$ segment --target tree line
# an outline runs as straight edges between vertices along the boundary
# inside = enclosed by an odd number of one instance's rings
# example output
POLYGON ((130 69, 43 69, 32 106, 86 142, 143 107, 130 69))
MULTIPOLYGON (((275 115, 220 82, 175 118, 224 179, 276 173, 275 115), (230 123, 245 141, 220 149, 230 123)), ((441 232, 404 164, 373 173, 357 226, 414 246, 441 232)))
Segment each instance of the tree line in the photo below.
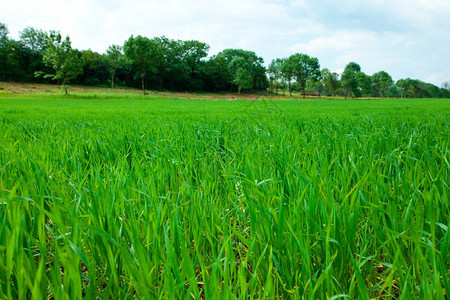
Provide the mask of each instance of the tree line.
POLYGON ((369 76, 361 71, 361 66, 354 62, 348 63, 342 74, 321 68, 318 59, 305 54, 297 53, 287 58, 276 58, 265 68, 264 60, 254 52, 240 49, 226 49, 213 56, 207 55, 210 47, 207 43, 194 40, 173 40, 164 36, 151 38, 133 35, 121 45, 112 45, 103 53, 72 48, 69 36, 63 38, 58 31, 45 31, 29 27, 20 32, 19 40, 10 39, 7 25, 0 22, 0 81, 39 83, 57 82, 63 86, 66 92, 68 83, 91 86, 130 87, 141 88, 144 94, 148 89, 179 91, 225 91, 229 92, 254 91, 263 91, 268 89, 272 92, 286 94, 299 93, 304 97, 308 95, 320 96, 367 97, 450 97, 450 92, 419 80, 407 78, 396 81, 384 70, 369 76))

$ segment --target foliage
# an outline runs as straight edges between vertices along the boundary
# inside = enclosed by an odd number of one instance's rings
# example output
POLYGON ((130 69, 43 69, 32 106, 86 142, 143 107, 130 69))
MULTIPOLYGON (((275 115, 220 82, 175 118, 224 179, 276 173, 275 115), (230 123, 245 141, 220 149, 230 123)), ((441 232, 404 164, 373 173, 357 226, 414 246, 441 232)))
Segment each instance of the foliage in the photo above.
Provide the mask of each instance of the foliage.
MULTIPOLYGON (((383 70, 370 76, 362 72, 358 63, 350 63, 341 75, 324 68, 321 72, 318 59, 304 54, 295 54, 288 58, 275 58, 266 69, 263 59, 254 52, 241 49, 226 49, 215 55, 209 55, 210 46, 206 43, 194 40, 173 40, 164 36, 150 38, 142 36, 132 36, 121 45, 110 45, 104 54, 89 50, 81 50, 74 49, 70 51, 73 58, 67 62, 74 62, 71 67, 77 75, 70 76, 69 82, 73 84, 101 87, 128 87, 141 88, 144 95, 146 89, 180 91, 216 91, 239 92, 240 88, 236 80, 237 70, 242 67, 252 78, 252 85, 248 90, 261 91, 269 89, 278 93, 281 88, 283 96, 288 89, 290 95, 301 92, 303 96, 310 95, 324 95, 361 97, 450 97, 449 92, 419 80, 401 79, 399 84, 394 84, 390 75, 383 70), (78 72, 82 63, 82 73, 78 72)), ((49 83, 51 79, 62 81, 56 73, 53 63, 44 63, 44 54, 48 55, 47 44, 47 32, 27 26, 20 34, 20 40, 11 39, 6 24, 0 23, 0 81, 35 83, 49 83), (35 74, 48 76, 34 76, 35 74)))
POLYGON ((290 96, 292 96, 291 82, 292 82, 294 75, 294 69, 295 67, 292 60, 286 58, 282 60, 281 70, 283 79, 288 82, 288 88, 290 96))
POLYGON ((4 81, 7 79, 8 67, 8 55, 10 51, 9 46, 9 39, 8 37, 9 31, 5 23, 0 23, 0 79, 4 81))
POLYGON ((253 79, 250 73, 247 69, 240 67, 239 66, 236 72, 233 81, 233 83, 238 86, 238 93, 240 96, 241 89, 249 89, 252 87, 253 83, 253 79))
POLYGON ((371 76, 368 75, 361 71, 356 74, 356 76, 358 87, 360 92, 358 93, 362 95, 363 96, 367 96, 365 97, 372 95, 371 90, 372 92, 372 80, 371 76))
POLYGON ((393 85, 394 81, 393 81, 391 76, 386 72, 385 71, 381 71, 376 73, 371 76, 372 86, 374 90, 375 90, 379 97, 388 97, 388 92, 389 88, 393 85))
POLYGON ((67 86, 70 82, 72 80, 76 78, 83 73, 83 60, 78 56, 78 52, 72 48, 69 36, 68 36, 63 40, 59 32, 51 31, 49 35, 47 35, 46 46, 42 52, 43 58, 43 62, 54 70, 52 74, 46 74, 42 71, 36 72, 36 76, 44 76, 44 78, 49 78, 57 81, 62 84, 66 94, 68 93, 67 86))
MULTIPOLYGON (((236 85, 235 80, 237 73, 240 68, 245 69, 248 74, 252 77, 252 84, 250 89, 259 90, 266 89, 268 86, 268 84, 265 67, 263 66, 264 60, 260 57, 257 56, 254 52, 240 49, 226 49, 217 54, 218 57, 222 57, 226 64, 229 70, 230 75, 231 73, 230 83, 235 85, 239 89, 238 85, 236 85)), ((242 75, 244 71, 240 71, 242 75)))
POLYGON ((350 94, 351 93, 355 96, 358 92, 358 86, 357 73, 361 71, 361 67, 357 63, 353 62, 351 62, 347 64, 341 77, 341 82, 345 89, 345 98, 347 98, 350 94))
POLYGON ((111 88, 114 89, 114 83, 116 75, 116 71, 122 66, 124 58, 123 51, 122 47, 118 45, 110 45, 106 52, 106 60, 111 77, 111 88))
POLYGON ((322 73, 322 77, 324 84, 325 89, 329 91, 330 89, 334 98, 336 96, 336 92, 340 85, 339 76, 336 72, 332 72, 326 68, 321 71, 322 73))
POLYGON ((145 85, 144 78, 148 72, 154 72, 158 64, 162 61, 163 57, 162 49, 161 49, 156 41, 139 35, 140 36, 135 37, 131 36, 124 44, 124 52, 126 57, 129 61, 135 68, 137 70, 137 74, 141 79, 141 85, 143 93, 145 94, 145 85))
POLYGON ((25 47, 29 48, 33 53, 39 53, 45 49, 47 44, 47 34, 45 31, 33 28, 34 27, 26 27, 20 34, 20 39, 25 47))
POLYGON ((306 82, 309 80, 316 81, 320 80, 321 75, 320 70, 320 66, 317 58, 311 57, 305 54, 296 53, 290 56, 287 60, 289 65, 293 76, 300 85, 302 89, 303 98, 305 98, 305 92, 306 82))
POLYGON ((439 88, 431 84, 423 82, 419 80, 415 79, 405 78, 407 79, 401 79, 397 81, 395 85, 398 89, 400 93, 399 97, 418 98, 425 98, 436 97, 434 98, 443 97, 448 98, 449 96, 448 91, 446 94, 445 90, 439 88))
POLYGON ((284 60, 279 58, 272 60, 268 67, 267 72, 269 75, 269 80, 271 92, 274 88, 275 89, 277 94, 278 94, 278 90, 280 86, 280 81, 282 78, 282 67, 284 60))

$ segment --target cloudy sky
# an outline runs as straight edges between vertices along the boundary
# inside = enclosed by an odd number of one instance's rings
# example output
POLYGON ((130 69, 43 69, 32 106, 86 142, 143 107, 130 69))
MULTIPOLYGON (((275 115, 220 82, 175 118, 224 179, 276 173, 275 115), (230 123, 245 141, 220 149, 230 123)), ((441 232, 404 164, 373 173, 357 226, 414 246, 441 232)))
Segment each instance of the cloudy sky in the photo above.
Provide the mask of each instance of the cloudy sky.
POLYGON ((194 39, 208 43, 211 47, 210 54, 215 54, 226 48, 240 48, 254 51, 268 63, 274 58, 285 57, 297 52, 317 57, 322 66, 341 73, 348 62, 354 61, 360 64, 364 72, 370 75, 384 69, 396 80, 407 77, 415 78, 441 86, 444 81, 450 81, 450 0, 339 0, 171 0, 22 0, 18 1, 0 0, 0 22, 7 24, 12 38, 18 39, 20 31, 29 26, 39 29, 49 30, 54 29, 71 38, 73 47, 80 49, 90 49, 103 53, 110 44, 122 44, 131 34, 151 37, 164 35, 170 38, 186 40, 194 39))

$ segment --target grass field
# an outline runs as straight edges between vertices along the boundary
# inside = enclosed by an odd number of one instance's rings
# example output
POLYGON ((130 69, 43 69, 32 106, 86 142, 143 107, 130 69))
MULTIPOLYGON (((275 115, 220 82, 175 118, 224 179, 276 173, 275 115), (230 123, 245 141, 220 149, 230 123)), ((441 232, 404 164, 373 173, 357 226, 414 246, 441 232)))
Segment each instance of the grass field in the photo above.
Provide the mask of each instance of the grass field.
POLYGON ((151 96, 83 97, 79 95, 44 97, 31 94, 5 95, 0 101, 0 298, 70 299, 89 298, 240 298, 367 299, 371 298, 444 299, 449 295, 449 190, 450 174, 449 135, 450 101, 445 99, 335 100, 306 100, 215 101, 151 96))

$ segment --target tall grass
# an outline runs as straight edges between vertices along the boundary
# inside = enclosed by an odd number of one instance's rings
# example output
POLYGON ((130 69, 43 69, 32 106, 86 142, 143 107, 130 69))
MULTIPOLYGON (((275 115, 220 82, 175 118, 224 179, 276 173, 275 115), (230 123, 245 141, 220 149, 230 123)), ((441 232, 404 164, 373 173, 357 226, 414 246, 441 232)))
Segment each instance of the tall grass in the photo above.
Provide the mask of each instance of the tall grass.
POLYGON ((448 134, 449 104, 447 100, 277 102, 131 101, 0 99, 0 298, 140 298, 296 298, 317 299, 359 298, 445 299, 449 290, 449 138, 448 134))

